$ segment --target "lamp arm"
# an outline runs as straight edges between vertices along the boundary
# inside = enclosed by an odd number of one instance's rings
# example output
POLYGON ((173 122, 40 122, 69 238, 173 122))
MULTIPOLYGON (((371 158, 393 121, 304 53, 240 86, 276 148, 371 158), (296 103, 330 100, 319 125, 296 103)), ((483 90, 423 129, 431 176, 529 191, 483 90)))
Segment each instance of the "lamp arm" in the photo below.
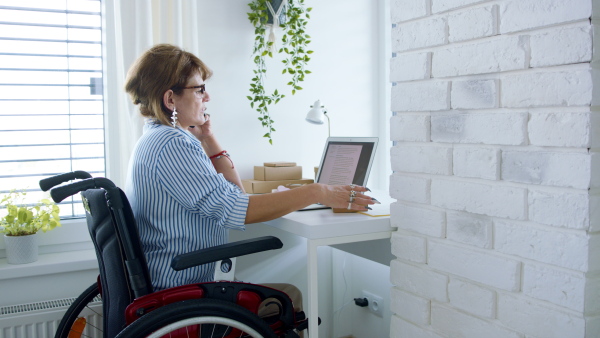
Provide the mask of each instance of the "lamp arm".
POLYGON ((326 110, 324 110, 324 112, 323 112, 325 117, 327 118, 328 124, 328 136, 331 137, 330 128, 330 119, 328 115, 326 110))

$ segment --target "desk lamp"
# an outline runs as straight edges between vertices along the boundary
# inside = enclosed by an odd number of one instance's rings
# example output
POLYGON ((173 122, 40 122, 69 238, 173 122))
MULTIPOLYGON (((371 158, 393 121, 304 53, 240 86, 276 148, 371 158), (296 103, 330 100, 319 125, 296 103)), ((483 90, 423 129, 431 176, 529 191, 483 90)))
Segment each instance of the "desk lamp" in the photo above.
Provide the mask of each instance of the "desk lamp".
POLYGON ((317 100, 311 107, 306 117, 306 121, 311 123, 320 125, 324 123, 324 118, 327 117, 328 127, 328 136, 330 136, 330 120, 327 114, 327 112, 323 105, 322 105, 320 100, 317 100))

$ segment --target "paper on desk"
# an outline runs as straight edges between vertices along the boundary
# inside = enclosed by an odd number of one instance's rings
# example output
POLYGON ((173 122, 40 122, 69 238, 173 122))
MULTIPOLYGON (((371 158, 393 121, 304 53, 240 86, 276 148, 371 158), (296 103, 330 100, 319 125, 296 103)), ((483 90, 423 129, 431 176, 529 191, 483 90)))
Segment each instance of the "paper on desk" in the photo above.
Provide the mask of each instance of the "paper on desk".
POLYGON ((370 205, 371 210, 358 212, 358 213, 372 217, 375 217, 390 216, 390 205, 388 204, 373 204, 375 205, 370 205))

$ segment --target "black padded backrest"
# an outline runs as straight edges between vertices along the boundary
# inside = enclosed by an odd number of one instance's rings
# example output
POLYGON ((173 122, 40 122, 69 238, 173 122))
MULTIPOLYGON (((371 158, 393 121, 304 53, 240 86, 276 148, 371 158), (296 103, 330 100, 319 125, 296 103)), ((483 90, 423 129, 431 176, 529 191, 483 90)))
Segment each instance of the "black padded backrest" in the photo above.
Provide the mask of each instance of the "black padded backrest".
POLYGON ((125 326, 125 309, 135 298, 135 293, 132 284, 132 278, 128 272, 126 266, 125 257, 128 250, 138 258, 134 270, 139 271, 138 276, 133 278, 141 280, 144 290, 138 290, 138 295, 151 293, 151 282, 145 258, 141 246, 133 213, 125 195, 118 187, 109 191, 108 198, 105 189, 89 189, 81 193, 87 213, 86 218, 89 232, 95 247, 100 273, 104 320, 104 337, 115 337, 125 326), (110 194, 116 194, 120 203, 110 203, 110 194), (130 245, 122 239, 124 232, 129 239, 130 245), (120 209, 120 216, 115 216, 115 208, 120 209), (122 227, 122 232, 118 231, 116 227, 122 227))

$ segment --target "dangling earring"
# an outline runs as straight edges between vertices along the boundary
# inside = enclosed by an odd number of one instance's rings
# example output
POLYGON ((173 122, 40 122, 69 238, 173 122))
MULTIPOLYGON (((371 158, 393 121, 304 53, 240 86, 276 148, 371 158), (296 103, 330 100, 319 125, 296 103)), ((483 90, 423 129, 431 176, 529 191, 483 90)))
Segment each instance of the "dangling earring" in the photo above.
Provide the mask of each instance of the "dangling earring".
POLYGON ((175 128, 176 128, 177 122, 177 114, 178 114, 175 107, 174 106, 171 118, 172 122, 172 126, 175 128))

